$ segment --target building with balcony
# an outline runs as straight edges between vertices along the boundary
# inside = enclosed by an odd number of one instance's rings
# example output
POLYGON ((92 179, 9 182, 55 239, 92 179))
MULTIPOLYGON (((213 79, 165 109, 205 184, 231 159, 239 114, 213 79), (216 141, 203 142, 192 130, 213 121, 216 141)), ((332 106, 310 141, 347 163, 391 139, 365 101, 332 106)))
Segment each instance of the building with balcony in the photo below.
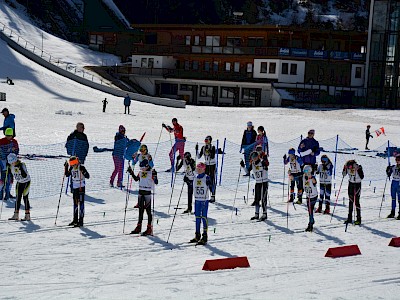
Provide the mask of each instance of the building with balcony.
MULTIPOLYGON (((141 33, 135 36, 136 42, 129 45, 133 55, 126 59, 130 64, 116 68, 115 72, 142 87, 148 94, 183 99, 190 104, 203 105, 252 106, 307 105, 312 104, 343 104, 361 106, 366 105, 364 81, 367 39, 367 33, 359 32, 319 30, 294 27, 247 25, 131 25, 141 33)), ((113 48, 118 49, 119 38, 117 33, 113 48)), ((103 49, 111 48, 104 39, 103 49)))

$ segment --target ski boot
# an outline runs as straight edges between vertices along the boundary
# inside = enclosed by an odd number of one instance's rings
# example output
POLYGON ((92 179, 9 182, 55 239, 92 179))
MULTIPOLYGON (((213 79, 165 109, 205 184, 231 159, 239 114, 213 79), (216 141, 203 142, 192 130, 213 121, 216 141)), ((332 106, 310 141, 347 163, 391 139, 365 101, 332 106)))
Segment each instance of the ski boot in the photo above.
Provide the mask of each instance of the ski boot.
POLYGON ((74 228, 76 224, 77 226, 78 222, 78 221, 74 219, 73 221, 68 224, 68 226, 74 226, 74 228))
POLYGON ((330 203, 329 205, 327 202, 326 207, 323 213, 324 214, 325 214, 329 215, 330 213, 330 203))
POLYGON ((315 213, 322 213, 322 202, 319 202, 319 206, 318 207, 315 211, 315 213))
POLYGON ((13 216, 7 220, 13 220, 18 221, 19 219, 19 212, 14 212, 13 216))
POLYGON ((302 200, 303 199, 299 198, 298 199, 295 203, 299 205, 303 204, 302 203, 302 200))
POLYGON ((259 220, 260 221, 262 222, 263 221, 267 220, 267 215, 268 214, 264 213, 259 220))
POLYGON ((133 207, 135 208, 139 208, 139 203, 135 203, 137 204, 133 207))
POLYGON ((188 207, 184 212, 183 210, 183 214, 190 214, 192 212, 192 208, 190 207, 188 207))
POLYGON ((142 236, 146 236, 151 235, 152 237, 153 233, 153 232, 151 224, 148 224, 147 227, 146 232, 145 230, 142 234, 142 236))
POLYGON ((348 218, 344 223, 345 224, 352 224, 352 218, 348 218))
POLYGON ((254 213, 256 214, 249 220, 258 220, 259 218, 259 214, 258 213, 254 213))
POLYGON ((215 201, 215 195, 212 195, 209 201, 210 203, 214 203, 215 201))
POLYGON ((290 195, 290 199, 288 201, 289 203, 294 202, 294 195, 293 193, 290 195))
POLYGON ((355 220, 354 225, 361 225, 361 217, 358 217, 356 221, 355 220))
POLYGON ((313 230, 313 223, 309 223, 307 229, 306 227, 305 232, 312 232, 313 230))
POLYGON ((395 210, 393 209, 392 208, 391 213, 386 217, 389 218, 394 218, 395 216, 395 210))
POLYGON ((396 220, 400 220, 400 211, 396 219, 396 220))
POLYGON ((20 220, 22 221, 31 221, 30 214, 30 212, 25 212, 25 217, 20 220))
POLYGON ((207 232, 203 232, 202 238, 197 242, 197 245, 206 245, 207 243, 208 238, 207 237, 207 232))
POLYGON ((195 237, 188 242, 191 243, 195 243, 199 242, 200 238, 201 238, 201 234, 197 232, 195 233, 195 237))
POLYGON ((132 230, 130 234, 137 234, 141 233, 141 225, 142 224, 138 223, 135 229, 133 231, 132 230))

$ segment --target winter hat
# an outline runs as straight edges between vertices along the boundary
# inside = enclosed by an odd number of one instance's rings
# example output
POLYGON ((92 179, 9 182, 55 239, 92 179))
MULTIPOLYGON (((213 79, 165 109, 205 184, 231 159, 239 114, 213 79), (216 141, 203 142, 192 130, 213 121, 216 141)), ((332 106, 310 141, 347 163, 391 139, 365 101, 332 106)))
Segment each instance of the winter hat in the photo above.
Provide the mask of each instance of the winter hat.
POLYGON ((124 126, 123 125, 119 125, 119 131, 125 131, 126 130, 124 126))
POLYGON ((248 121, 247 124, 247 126, 253 126, 253 123, 250 121, 248 121))
POLYGON ((205 170, 206 169, 206 165, 202 162, 201 162, 197 164, 196 168, 201 170, 205 170))
POLYGON ((79 164, 79 160, 78 157, 74 156, 72 156, 69 158, 69 162, 70 166, 74 166, 79 164))
POLYGON ((18 159, 16 154, 12 153, 11 153, 7 156, 7 160, 9 164, 15 163, 18 159))
POLYGON ((6 108, 3 108, 1 112, 1 113, 8 112, 10 111, 6 108))
POLYGON ((13 132, 14 132, 12 128, 7 128, 5 131, 5 136, 13 136, 13 132))

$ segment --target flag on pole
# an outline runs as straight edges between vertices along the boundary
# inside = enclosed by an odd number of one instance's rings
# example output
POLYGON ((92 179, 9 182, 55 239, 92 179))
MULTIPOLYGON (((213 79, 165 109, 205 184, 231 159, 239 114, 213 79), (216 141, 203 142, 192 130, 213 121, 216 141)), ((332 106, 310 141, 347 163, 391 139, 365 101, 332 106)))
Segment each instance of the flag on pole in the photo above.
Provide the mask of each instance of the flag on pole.
POLYGON ((382 127, 376 130, 375 131, 375 132, 377 136, 378 137, 383 134, 384 135, 386 136, 384 127, 382 127))

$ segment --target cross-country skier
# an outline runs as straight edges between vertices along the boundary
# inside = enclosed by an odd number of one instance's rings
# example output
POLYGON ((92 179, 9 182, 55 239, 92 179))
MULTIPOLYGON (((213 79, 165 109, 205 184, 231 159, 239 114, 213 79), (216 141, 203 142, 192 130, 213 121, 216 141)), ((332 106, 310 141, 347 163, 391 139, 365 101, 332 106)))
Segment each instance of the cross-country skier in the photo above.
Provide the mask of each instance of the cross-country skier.
POLYGON ((205 139, 205 145, 203 145, 199 153, 198 152, 198 144, 196 144, 195 149, 198 154, 197 158, 200 159, 203 155, 206 167, 205 173, 210 177, 212 183, 211 190, 212 194, 210 200, 211 203, 215 202, 216 180, 216 149, 214 145, 212 145, 212 137, 208 135, 205 139))
POLYGON ((73 198, 73 219, 69 226, 82 227, 84 223, 84 217, 85 211, 84 207, 85 195, 85 185, 86 187, 85 179, 89 179, 90 175, 84 166, 80 164, 78 157, 72 155, 69 159, 69 165, 67 161, 64 165, 65 169, 65 176, 71 176, 71 182, 73 198))
POLYGON ((139 181, 138 203, 139 205, 139 217, 137 225, 135 229, 130 234, 137 234, 141 233, 144 211, 146 211, 148 218, 147 229, 141 234, 145 236, 153 234, 152 223, 153 218, 151 208, 152 192, 154 188, 154 184, 158 184, 157 174, 156 170, 151 168, 148 160, 144 159, 139 163, 140 170, 137 176, 132 169, 130 165, 127 170, 135 181, 139 181))
POLYGON ((303 162, 301 158, 295 154, 295 149, 291 147, 288 151, 288 156, 285 154, 283 157, 283 161, 285 165, 289 163, 288 173, 290 180, 290 198, 287 202, 293 202, 295 196, 294 189, 296 183, 298 192, 297 195, 298 201, 295 203, 302 204, 303 184, 303 171, 302 173, 303 162))
POLYGON ((355 205, 357 218, 354 224, 357 225, 361 225, 361 209, 360 205, 361 183, 364 177, 364 173, 361 165, 358 165, 355 160, 350 160, 345 163, 342 173, 343 177, 349 175, 348 195, 349 197, 349 208, 348 217, 344 224, 352 223, 353 219, 352 216, 354 203, 355 205))
POLYGON ((19 154, 19 146, 17 140, 13 136, 13 129, 8 127, 5 131, 5 137, 0 139, 0 153, 2 153, 2 159, 0 161, 1 182, 4 183, 0 187, 0 199, 7 201, 10 197, 10 192, 12 184, 12 174, 7 171, 7 158, 8 154, 13 153, 17 155, 19 154))
POLYGON ((400 220, 400 155, 397 155, 395 159, 396 161, 396 165, 390 166, 388 166, 386 170, 387 176, 390 178, 393 174, 391 185, 391 189, 392 207, 391 212, 388 216, 388 218, 394 218, 395 216, 396 202, 396 197, 397 195, 397 200, 399 203, 399 213, 396 220, 400 220))
POLYGON ((174 133, 175 141, 174 145, 173 145, 169 154, 171 164, 171 168, 166 171, 170 172, 174 166, 174 156, 177 151, 179 152, 179 158, 183 158, 184 154, 184 150, 186 138, 183 135, 183 127, 178 123, 177 118, 173 118, 172 121, 173 127, 168 126, 163 123, 162 126, 164 128, 170 133, 174 133))
MULTIPOLYGON (((255 215, 250 220, 258 220, 260 212, 260 200, 263 210, 263 214, 260 220, 263 221, 267 219, 267 206, 268 184, 268 170, 269 162, 267 156, 263 155, 256 151, 255 151, 250 154, 250 164, 249 168, 246 168, 243 159, 240 163, 241 167, 245 169, 246 173, 253 172, 256 182, 255 187, 255 201, 250 205, 255 206, 255 215)), ((261 145, 258 146, 261 147, 261 145)))
POLYGON ((320 150, 319 143, 314 137, 315 133, 315 129, 310 129, 306 138, 301 141, 298 148, 298 152, 304 163, 304 165, 308 165, 312 166, 312 171, 314 175, 317 169, 316 157, 320 154, 320 150))
POLYGON ((366 143, 365 150, 369 150, 368 146, 369 140, 370 138, 374 138, 373 137, 370 133, 370 127, 372 126, 368 125, 367 124, 367 128, 365 132, 366 136, 366 143))
MULTIPOLYGON (((241 153, 243 149, 244 160, 247 168, 249 167, 249 163, 250 159, 249 160, 250 155, 254 148, 254 144, 256 141, 257 133, 254 129, 253 123, 250 121, 248 121, 246 130, 244 130, 241 144, 240 151, 241 153)), ((245 176, 247 175, 246 173, 245 176)))
POLYGON ((208 229, 208 205, 209 201, 208 196, 208 190, 211 189, 211 180, 209 176, 205 174, 206 165, 202 162, 196 165, 196 171, 197 174, 194 179, 194 188, 195 206, 196 228, 195 237, 189 243, 196 243, 201 245, 205 245, 207 243, 208 239, 207 233, 208 229), (201 222, 203 223, 203 232, 202 237, 200 233, 201 222))
POLYGON ((262 150, 268 157, 269 155, 269 149, 268 138, 267 138, 265 130, 263 126, 259 126, 257 129, 257 133, 258 133, 256 137, 256 145, 260 145, 262 146, 262 150))
POLYGON ((188 188, 188 206, 186 210, 182 213, 191 213, 192 211, 193 186, 194 175, 195 167, 195 162, 193 158, 191 156, 190 152, 185 152, 183 160, 180 160, 180 162, 177 166, 176 171, 180 171, 178 170, 183 166, 185 173, 185 175, 183 181, 187 184, 188 188))
POLYGON ((332 186, 332 181, 333 165, 327 155, 321 155, 321 163, 318 167, 316 174, 319 174, 320 194, 319 205, 315 212, 320 213, 322 212, 323 202, 325 198, 325 209, 323 214, 330 214, 330 198, 332 186))
POLYGON ((312 168, 310 165, 306 165, 303 169, 303 182, 304 192, 306 197, 307 205, 309 216, 309 220, 308 227, 304 230, 307 232, 312 232, 314 223, 315 223, 313 214, 315 205, 317 201, 318 197, 317 181, 313 174, 312 173, 312 168))
POLYGON ((25 163, 21 162, 14 153, 10 153, 7 157, 8 162, 10 170, 14 177, 17 182, 16 185, 16 197, 14 214, 9 220, 19 220, 19 212, 21 204, 21 200, 23 197, 25 208, 25 217, 20 221, 30 221, 30 208, 29 199, 28 199, 31 180, 30 176, 27 170, 25 163))

